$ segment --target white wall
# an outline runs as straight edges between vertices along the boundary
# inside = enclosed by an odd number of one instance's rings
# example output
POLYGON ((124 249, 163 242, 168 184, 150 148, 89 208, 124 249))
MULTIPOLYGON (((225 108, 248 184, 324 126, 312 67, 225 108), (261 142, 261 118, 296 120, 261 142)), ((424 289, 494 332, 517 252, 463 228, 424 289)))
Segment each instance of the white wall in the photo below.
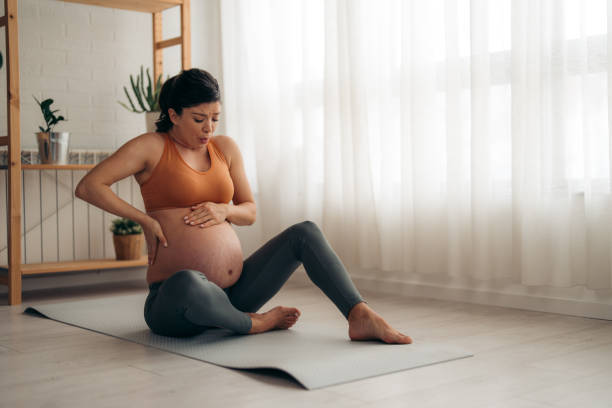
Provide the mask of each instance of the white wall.
MULTIPOLYGON (((23 148, 36 148, 35 133, 43 122, 42 115, 32 96, 39 98, 52 97, 55 101, 53 107, 68 118, 55 129, 71 132, 71 149, 114 149, 145 130, 144 116, 129 112, 118 104, 118 100, 127 102, 122 86, 129 86, 129 75, 137 73, 141 64, 152 69, 152 19, 150 13, 122 10, 64 2, 57 0, 19 0, 18 6, 21 112, 21 139, 23 148)), ((217 0, 192 0, 192 66, 209 70, 213 75, 221 76, 220 50, 217 38, 219 9, 217 0)), ((180 15, 178 6, 163 12, 162 27, 165 39, 180 35, 180 15)), ((180 46, 164 49, 164 77, 180 72, 180 46)), ((0 131, 6 128, 6 100, 2 97, 2 125, 0 131)))

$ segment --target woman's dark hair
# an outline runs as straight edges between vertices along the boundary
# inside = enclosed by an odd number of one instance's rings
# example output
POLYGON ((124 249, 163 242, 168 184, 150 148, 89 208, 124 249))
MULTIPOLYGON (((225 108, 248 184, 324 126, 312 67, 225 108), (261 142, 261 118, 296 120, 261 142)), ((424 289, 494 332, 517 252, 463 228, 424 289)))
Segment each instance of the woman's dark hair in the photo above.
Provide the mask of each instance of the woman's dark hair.
POLYGON ((156 132, 166 132, 172 128, 173 124, 170 119, 168 111, 171 107, 177 114, 181 115, 183 109, 201 104, 220 101, 220 92, 218 82, 211 74, 204 70, 196 68, 182 71, 165 82, 162 87, 159 98, 159 103, 161 112, 159 118, 156 122, 156 132))

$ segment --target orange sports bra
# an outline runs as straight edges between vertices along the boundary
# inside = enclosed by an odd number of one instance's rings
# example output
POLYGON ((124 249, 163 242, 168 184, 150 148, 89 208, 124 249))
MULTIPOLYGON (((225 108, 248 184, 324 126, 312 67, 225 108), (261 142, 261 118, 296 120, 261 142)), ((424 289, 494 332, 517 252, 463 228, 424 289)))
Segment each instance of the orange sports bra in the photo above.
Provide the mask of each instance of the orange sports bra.
POLYGON ((189 207, 196 204, 208 201, 219 203, 228 203, 232 200, 234 188, 227 163, 221 151, 220 152, 210 139, 207 146, 211 161, 211 167, 206 171, 196 171, 185 162, 174 144, 166 133, 164 149, 160 160, 154 169, 151 175, 140 187, 145 207, 147 212, 164 209, 189 207))

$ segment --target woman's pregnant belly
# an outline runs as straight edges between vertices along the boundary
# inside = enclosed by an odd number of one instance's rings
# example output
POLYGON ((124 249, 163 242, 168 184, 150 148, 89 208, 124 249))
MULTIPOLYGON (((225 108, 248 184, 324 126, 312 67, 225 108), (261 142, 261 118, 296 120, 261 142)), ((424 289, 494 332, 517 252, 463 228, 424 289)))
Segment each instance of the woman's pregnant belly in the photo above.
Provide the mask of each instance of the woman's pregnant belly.
POLYGON ((240 242, 229 222, 225 221, 223 223, 208 227, 191 226, 184 223, 183 217, 190 212, 190 208, 179 208, 175 209, 159 210, 147 214, 159 222, 161 226, 168 243, 168 247, 159 246, 155 261, 147 270, 147 282, 150 283, 166 279, 176 272, 185 269, 190 269, 202 272, 210 281, 215 283, 222 288, 232 286, 238 279, 242 271, 243 255, 240 242))

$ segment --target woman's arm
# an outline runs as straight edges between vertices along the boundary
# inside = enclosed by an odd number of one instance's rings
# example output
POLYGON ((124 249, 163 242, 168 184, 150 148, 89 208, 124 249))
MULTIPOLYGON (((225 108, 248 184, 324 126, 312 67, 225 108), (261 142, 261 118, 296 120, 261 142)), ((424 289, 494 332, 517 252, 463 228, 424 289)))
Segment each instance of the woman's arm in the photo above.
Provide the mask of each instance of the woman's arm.
MULTIPOLYGON (((145 134, 131 140, 119 148, 116 152, 89 171, 78 184, 75 190, 75 196, 93 205, 118 216, 128 218, 141 224, 147 236, 148 245, 152 245, 153 238, 156 237, 165 246, 168 245, 162 230, 157 221, 120 198, 111 190, 110 186, 118 181, 146 170, 151 153, 156 142, 154 134, 145 134)), ((153 248, 149 248, 149 254, 154 256, 153 248)))
POLYGON ((184 220, 188 223, 192 223, 204 227, 216 224, 219 219, 228 221, 237 225, 250 225, 254 223, 256 219, 256 206, 245 171, 242 156, 238 146, 233 139, 227 136, 215 136, 214 141, 215 145, 219 147, 226 159, 234 186, 234 193, 231 204, 205 202, 192 207, 192 213, 184 220))
POLYGON ((255 222, 256 216, 256 206, 254 202, 244 202, 238 205, 226 204, 228 207, 228 214, 226 218, 231 223, 238 225, 251 225, 255 222))
POLYGON ((140 222, 148 216, 120 198, 109 187, 116 182, 144 170, 146 166, 146 161, 144 145, 146 141, 141 136, 130 141, 125 144, 109 157, 90 170, 80 181, 75 190, 75 196, 93 205, 113 214, 140 222))
POLYGON ((234 186, 234 193, 232 201, 234 205, 229 205, 227 220, 236 225, 250 225, 254 223, 256 219, 256 206, 253 195, 250 188, 244 167, 243 159, 239 148, 236 142, 228 136, 218 136, 215 140, 221 147, 226 158, 229 162, 228 164, 231 176, 234 186))
POLYGON ((185 223, 203 228, 221 223, 227 220, 232 223, 238 225, 250 225, 254 223, 256 210, 254 202, 245 202, 238 205, 209 202, 203 202, 191 207, 191 213, 183 218, 185 223))

